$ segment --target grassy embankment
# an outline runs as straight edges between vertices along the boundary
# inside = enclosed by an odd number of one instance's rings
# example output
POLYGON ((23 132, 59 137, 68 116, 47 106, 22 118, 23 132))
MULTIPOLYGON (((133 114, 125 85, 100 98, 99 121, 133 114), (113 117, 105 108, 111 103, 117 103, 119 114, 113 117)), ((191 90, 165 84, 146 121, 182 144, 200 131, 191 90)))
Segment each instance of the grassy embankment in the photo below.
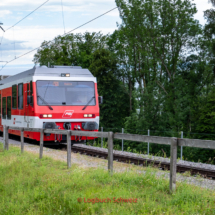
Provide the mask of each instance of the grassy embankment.
POLYGON ((169 194, 168 180, 160 179, 156 179, 155 174, 156 170, 150 168, 146 168, 146 174, 138 174, 131 168, 130 172, 120 173, 115 173, 111 178, 105 169, 84 169, 74 165, 69 171, 64 162, 56 161, 46 157, 41 160, 35 155, 25 152, 22 156, 19 149, 11 146, 9 151, 4 153, 0 144, 0 214, 19 214, 23 215, 30 214, 93 214, 153 214, 215 214, 215 192, 192 186, 181 183, 177 183, 177 192, 174 194, 169 194), (84 203, 88 199, 101 199, 110 198, 109 203, 84 203), (132 199, 130 203, 119 201, 114 203, 113 197, 127 199, 132 199), (77 201, 78 197, 82 199, 82 203, 77 201), (137 203, 132 201, 137 198, 137 203))

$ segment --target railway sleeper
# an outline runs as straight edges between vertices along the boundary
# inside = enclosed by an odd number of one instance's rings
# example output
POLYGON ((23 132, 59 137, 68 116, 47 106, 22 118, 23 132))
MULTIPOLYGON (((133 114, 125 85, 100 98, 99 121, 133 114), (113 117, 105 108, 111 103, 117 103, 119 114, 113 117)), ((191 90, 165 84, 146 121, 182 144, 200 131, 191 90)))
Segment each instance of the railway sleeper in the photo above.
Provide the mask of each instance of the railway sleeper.
MULTIPOLYGON (((131 164, 134 165, 145 166, 149 166, 149 165, 157 168, 161 170, 168 171, 170 170, 170 165, 166 164, 162 164, 161 162, 156 161, 133 159, 128 158, 124 157, 119 157, 121 156, 114 155, 114 161, 131 164)), ((184 167, 180 167, 180 165, 177 169, 177 172, 182 173, 182 174, 188 171, 190 171, 191 175, 195 176, 196 178, 199 174, 202 177, 210 179, 215 180, 215 174, 209 174, 205 171, 199 171, 191 169, 184 167)), ((95 150, 94 152, 90 151, 86 152, 86 150, 83 150, 83 151, 79 149, 75 150, 73 149, 71 150, 75 153, 78 153, 95 157, 104 159, 108 159, 108 157, 107 153, 97 153, 95 150)))

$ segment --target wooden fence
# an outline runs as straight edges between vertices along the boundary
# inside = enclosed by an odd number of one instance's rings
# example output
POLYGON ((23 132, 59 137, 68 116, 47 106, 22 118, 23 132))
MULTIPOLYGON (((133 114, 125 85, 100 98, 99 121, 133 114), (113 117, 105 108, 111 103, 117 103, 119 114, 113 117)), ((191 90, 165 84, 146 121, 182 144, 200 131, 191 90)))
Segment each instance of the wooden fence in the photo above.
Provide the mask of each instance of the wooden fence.
POLYGON ((176 187, 176 179, 177 157, 177 146, 184 146, 202 148, 211 149, 215 149, 215 141, 208 140, 190 139, 183 139, 172 137, 148 136, 144 135, 128 134, 121 133, 105 132, 94 132, 86 131, 68 130, 48 129, 26 128, 18 127, 4 126, 3 132, 4 142, 4 150, 9 150, 9 144, 8 131, 9 129, 14 130, 20 130, 21 134, 20 138, 21 142, 21 151, 23 154, 24 148, 24 131, 40 132, 40 144, 39 157, 42 158, 43 156, 43 141, 44 133, 60 134, 67 135, 67 164, 68 168, 71 168, 71 136, 84 136, 104 138, 108 138, 108 170, 111 175, 113 174, 113 139, 127 140, 139 142, 148 142, 152 143, 169 145, 171 146, 170 155, 170 182, 169 187, 171 192, 175 191, 176 187))

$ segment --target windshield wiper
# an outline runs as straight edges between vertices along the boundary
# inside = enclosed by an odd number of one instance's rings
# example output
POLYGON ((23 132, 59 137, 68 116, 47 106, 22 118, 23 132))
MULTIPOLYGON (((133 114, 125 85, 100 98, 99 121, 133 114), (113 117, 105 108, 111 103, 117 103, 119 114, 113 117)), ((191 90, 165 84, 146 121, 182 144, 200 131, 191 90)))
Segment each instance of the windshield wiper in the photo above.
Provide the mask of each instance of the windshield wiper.
POLYGON ((46 104, 49 108, 50 110, 54 110, 53 109, 43 98, 39 95, 36 96, 39 97, 45 104, 46 102, 46 104))
POLYGON ((90 100, 85 106, 82 110, 85 110, 86 108, 89 104, 95 97, 93 96, 90 100))

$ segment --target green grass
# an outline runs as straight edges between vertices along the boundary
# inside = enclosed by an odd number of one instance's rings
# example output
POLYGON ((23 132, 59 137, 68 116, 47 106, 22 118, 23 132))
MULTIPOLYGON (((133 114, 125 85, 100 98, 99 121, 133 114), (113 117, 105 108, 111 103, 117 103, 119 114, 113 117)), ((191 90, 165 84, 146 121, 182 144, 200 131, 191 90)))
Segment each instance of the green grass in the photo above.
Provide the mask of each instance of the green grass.
POLYGON ((15 147, 10 147, 9 151, 4 152, 0 144, 0 214, 19 214, 23 215, 30 214, 44 214, 48 215, 69 214, 124 214, 122 215, 140 214, 215 214, 215 192, 192 186, 181 183, 177 183, 177 190, 174 194, 170 194, 168 180, 160 179, 156 179, 155 172, 152 168, 146 168, 146 174, 137 174, 134 169, 124 173, 114 173, 112 177, 108 174, 107 170, 90 168, 84 169, 73 165, 72 169, 68 170, 65 163, 51 159, 46 157, 41 160, 35 155, 25 152, 22 156, 19 149, 15 147), (87 199, 99 198, 98 199, 110 198, 112 201, 108 203, 86 203, 77 201, 78 198, 87 199), (137 203, 113 203, 113 197, 120 198, 133 198, 137 199, 137 203))

